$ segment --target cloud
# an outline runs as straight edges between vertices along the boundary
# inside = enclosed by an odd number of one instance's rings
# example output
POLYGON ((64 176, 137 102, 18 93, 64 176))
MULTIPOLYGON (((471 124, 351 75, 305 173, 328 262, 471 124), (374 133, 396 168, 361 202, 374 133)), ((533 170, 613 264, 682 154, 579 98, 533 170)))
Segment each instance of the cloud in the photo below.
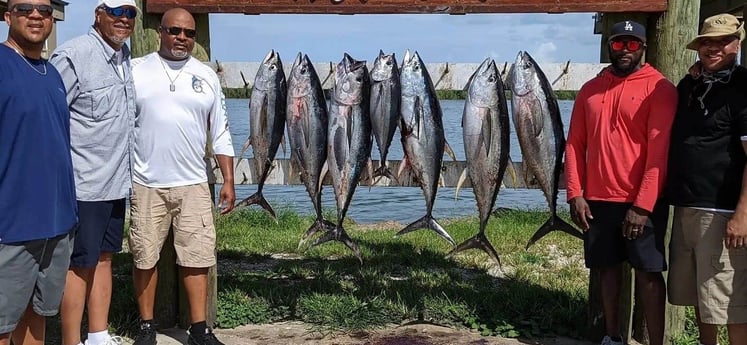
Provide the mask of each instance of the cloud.
POLYGON ((542 42, 534 51, 530 51, 530 53, 536 61, 540 64, 556 62, 557 60, 557 49, 556 45, 552 42, 542 42))
MULTIPOLYGON (((570 14, 483 14, 453 15, 430 14, 364 15, 302 15, 282 14, 272 15, 214 14, 210 16, 212 58, 222 61, 259 61, 271 48, 279 51, 285 60, 291 59, 299 51, 306 53, 316 62, 339 61, 344 51, 359 59, 373 60, 380 48, 386 52, 395 52, 400 59, 405 49, 418 50, 426 62, 456 62, 479 63, 488 56, 498 61, 513 61, 519 50, 535 51, 544 58, 552 61, 599 62, 599 36, 593 34, 593 22, 590 13, 570 14)), ((58 24, 58 42, 63 42, 88 31, 93 19, 92 10, 97 0, 74 0, 66 7, 66 20, 58 24)), ((0 38, 4 39, 5 33, 0 31, 0 38)))

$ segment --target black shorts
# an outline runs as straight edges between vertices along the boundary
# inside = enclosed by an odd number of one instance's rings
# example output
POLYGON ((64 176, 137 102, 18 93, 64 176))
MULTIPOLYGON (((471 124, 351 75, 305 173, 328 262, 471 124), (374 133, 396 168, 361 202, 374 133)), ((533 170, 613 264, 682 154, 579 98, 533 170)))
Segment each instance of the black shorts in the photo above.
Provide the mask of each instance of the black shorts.
POLYGON ((79 217, 79 222, 74 241, 74 246, 70 264, 71 267, 85 268, 96 267, 101 253, 116 253, 122 251, 126 199, 119 199, 110 201, 78 201, 79 217))
POLYGON ((667 270, 665 251, 665 237, 668 220, 669 206, 663 202, 657 202, 653 211, 649 216, 642 236, 631 241, 622 236, 622 223, 632 204, 628 203, 609 202, 589 200, 588 202, 593 219, 589 220, 590 228, 584 235, 584 247, 586 268, 603 268, 615 266, 627 260, 633 268, 646 272, 661 272, 667 270))

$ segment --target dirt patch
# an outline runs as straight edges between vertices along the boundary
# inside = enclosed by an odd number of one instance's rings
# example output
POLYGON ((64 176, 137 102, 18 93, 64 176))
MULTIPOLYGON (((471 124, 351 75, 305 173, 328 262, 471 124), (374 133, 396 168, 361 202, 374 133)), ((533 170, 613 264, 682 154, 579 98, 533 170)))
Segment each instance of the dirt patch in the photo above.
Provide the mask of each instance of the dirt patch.
MULTIPOLYGON (((391 326, 380 330, 360 332, 345 334, 338 333, 330 334, 324 334, 314 331, 311 325, 300 322, 283 322, 266 325, 249 325, 229 330, 214 330, 219 339, 227 345, 268 345, 272 344, 293 345, 315 344, 320 345, 450 345, 455 344, 478 345, 520 345, 524 344, 545 345, 591 345, 595 343, 566 338, 531 339, 512 339, 496 337, 483 337, 476 333, 466 329, 456 329, 428 324, 422 324, 402 326, 391 326)), ((162 332, 170 337, 158 339, 159 344, 167 345, 186 344, 186 335, 184 330, 171 329, 162 332)))

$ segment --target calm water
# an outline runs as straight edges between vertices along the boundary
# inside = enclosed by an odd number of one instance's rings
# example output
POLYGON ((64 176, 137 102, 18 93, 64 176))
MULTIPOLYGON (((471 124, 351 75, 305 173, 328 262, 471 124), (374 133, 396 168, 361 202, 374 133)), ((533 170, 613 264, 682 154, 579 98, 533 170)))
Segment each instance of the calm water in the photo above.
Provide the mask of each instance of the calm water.
MULTIPOLYGON (((421 189, 417 187, 377 187, 369 188, 359 186, 356 190, 346 217, 361 223, 373 223, 390 220, 408 223, 417 219, 425 214, 425 202, 421 189)), ((309 197, 303 185, 266 185, 263 192, 269 203, 277 210, 288 207, 302 214, 313 214, 313 208, 309 197)), ((478 214, 471 188, 461 189, 458 199, 455 200, 455 188, 439 188, 433 212, 435 218, 445 218, 478 214)), ((444 114, 443 118, 446 138, 455 153, 458 160, 465 160, 461 128, 461 118, 465 100, 443 100, 441 103, 444 114)), ((541 190, 517 189, 506 188, 500 191, 495 206, 518 209, 548 209, 541 190)), ((227 108, 234 147, 237 155, 246 139, 249 131, 248 116, 249 99, 227 99, 227 108)), ((403 151, 398 139, 400 135, 397 131, 387 159, 398 160, 403 158, 403 151)), ((325 186, 322 192, 323 207, 335 210, 334 193, 330 186, 325 186)), ((560 101, 559 105, 563 118, 566 134, 572 108, 574 101, 560 101)), ((520 147, 511 124, 511 156, 513 161, 521 161, 520 147)), ((256 191, 256 185, 236 185, 237 200, 241 200, 256 191)), ((565 191, 561 189, 559 197, 559 207, 568 207, 565 203, 565 191)), ((289 151, 278 150, 277 158, 289 158, 289 151)), ((375 143, 372 152, 373 159, 379 159, 378 148, 375 143)), ((243 156, 252 157, 251 148, 243 156)))

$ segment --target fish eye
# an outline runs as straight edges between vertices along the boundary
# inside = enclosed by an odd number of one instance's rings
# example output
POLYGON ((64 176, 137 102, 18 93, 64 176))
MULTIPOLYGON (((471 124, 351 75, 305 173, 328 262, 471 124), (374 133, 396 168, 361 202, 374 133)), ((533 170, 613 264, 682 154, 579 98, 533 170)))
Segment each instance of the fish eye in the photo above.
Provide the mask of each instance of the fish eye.
POLYGON ((491 83, 496 81, 496 79, 494 75, 491 75, 488 79, 489 83, 490 81, 491 83))
POLYGON ((391 60, 387 60, 386 62, 386 66, 387 65, 391 66, 392 64, 391 60))
POLYGON ((356 83, 357 82, 361 82, 362 80, 363 79, 359 76, 355 78, 356 83))
POLYGON ((276 65, 270 65, 270 67, 268 67, 272 70, 275 70, 277 68, 276 65))

